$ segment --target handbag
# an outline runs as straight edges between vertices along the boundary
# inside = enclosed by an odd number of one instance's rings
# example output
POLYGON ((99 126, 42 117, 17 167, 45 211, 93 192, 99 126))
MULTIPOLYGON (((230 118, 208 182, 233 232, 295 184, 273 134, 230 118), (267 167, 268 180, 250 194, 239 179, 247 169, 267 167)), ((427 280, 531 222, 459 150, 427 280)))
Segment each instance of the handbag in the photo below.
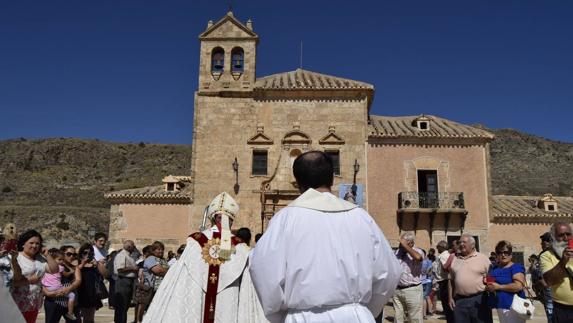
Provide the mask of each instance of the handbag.
POLYGON ((95 286, 94 287, 95 292, 95 296, 100 299, 105 299, 109 297, 109 294, 107 289, 103 281, 103 278, 99 272, 98 273, 96 268, 95 286))
POLYGON ((147 280, 144 276, 141 270, 138 278, 135 289, 134 298, 135 302, 139 304, 149 304, 153 296, 153 286, 148 283, 146 284, 147 280))
POLYGON ((510 309, 513 312, 518 316, 523 319, 528 320, 532 319, 534 314, 535 308, 531 300, 532 296, 528 287, 524 283, 520 282, 524 287, 529 297, 530 298, 522 298, 516 293, 513 298, 510 309))

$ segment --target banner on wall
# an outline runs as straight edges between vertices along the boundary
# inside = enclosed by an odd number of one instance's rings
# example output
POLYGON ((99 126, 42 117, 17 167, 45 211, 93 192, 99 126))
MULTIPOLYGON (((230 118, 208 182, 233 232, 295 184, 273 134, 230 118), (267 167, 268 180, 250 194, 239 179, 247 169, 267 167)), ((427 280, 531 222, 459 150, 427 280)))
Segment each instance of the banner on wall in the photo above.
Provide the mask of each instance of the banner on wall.
POLYGON ((352 203, 356 204, 361 207, 363 207, 364 195, 363 197, 364 188, 362 184, 356 184, 356 195, 355 197, 352 191, 352 185, 354 184, 339 184, 338 188, 339 190, 339 198, 343 199, 352 203))

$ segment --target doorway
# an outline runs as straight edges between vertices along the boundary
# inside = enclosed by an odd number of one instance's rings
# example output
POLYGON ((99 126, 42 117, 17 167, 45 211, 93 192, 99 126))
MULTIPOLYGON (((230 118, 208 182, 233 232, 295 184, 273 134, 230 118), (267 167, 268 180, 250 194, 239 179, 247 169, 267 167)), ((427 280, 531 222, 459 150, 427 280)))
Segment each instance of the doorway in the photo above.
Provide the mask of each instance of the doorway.
POLYGON ((437 170, 418 170, 417 174, 418 176, 418 184, 419 204, 420 208, 439 208, 438 189, 438 183, 437 170))

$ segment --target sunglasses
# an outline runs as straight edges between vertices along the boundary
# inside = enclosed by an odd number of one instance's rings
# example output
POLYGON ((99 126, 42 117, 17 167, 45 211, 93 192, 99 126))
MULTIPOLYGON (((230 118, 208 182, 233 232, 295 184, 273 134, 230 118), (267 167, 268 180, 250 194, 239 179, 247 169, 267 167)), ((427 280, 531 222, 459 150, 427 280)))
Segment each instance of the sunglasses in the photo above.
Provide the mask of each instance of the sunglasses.
POLYGON ((512 252, 508 251, 499 251, 501 252, 496 252, 497 255, 501 255, 510 256, 512 255, 512 252))
POLYGON ((77 255, 77 253, 66 252, 65 255, 65 256, 72 257, 76 257, 77 255))
POLYGON ((86 255, 90 254, 90 250, 85 250, 81 253, 84 255, 86 255))

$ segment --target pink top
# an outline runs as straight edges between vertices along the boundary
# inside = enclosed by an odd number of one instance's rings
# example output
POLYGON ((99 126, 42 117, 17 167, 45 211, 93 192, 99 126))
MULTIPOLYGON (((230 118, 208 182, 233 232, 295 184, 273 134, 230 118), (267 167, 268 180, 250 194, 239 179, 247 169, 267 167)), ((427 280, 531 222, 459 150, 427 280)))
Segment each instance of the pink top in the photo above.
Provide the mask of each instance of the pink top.
POLYGON ((43 276, 42 280, 42 284, 43 286, 48 288, 51 290, 55 290, 61 288, 62 288, 61 277, 62 279, 62 274, 60 274, 64 271, 64 267, 60 265, 59 268, 59 272, 54 274, 47 273, 43 276))
MULTIPOLYGON (((415 261, 413 257, 405 250, 399 248, 395 253, 397 257, 402 268, 402 272, 400 278, 398 286, 402 287, 406 287, 414 285, 417 285, 421 283, 422 267, 422 261, 415 261)), ((422 250, 414 246, 413 249, 419 254, 423 257, 424 255, 422 250)))

